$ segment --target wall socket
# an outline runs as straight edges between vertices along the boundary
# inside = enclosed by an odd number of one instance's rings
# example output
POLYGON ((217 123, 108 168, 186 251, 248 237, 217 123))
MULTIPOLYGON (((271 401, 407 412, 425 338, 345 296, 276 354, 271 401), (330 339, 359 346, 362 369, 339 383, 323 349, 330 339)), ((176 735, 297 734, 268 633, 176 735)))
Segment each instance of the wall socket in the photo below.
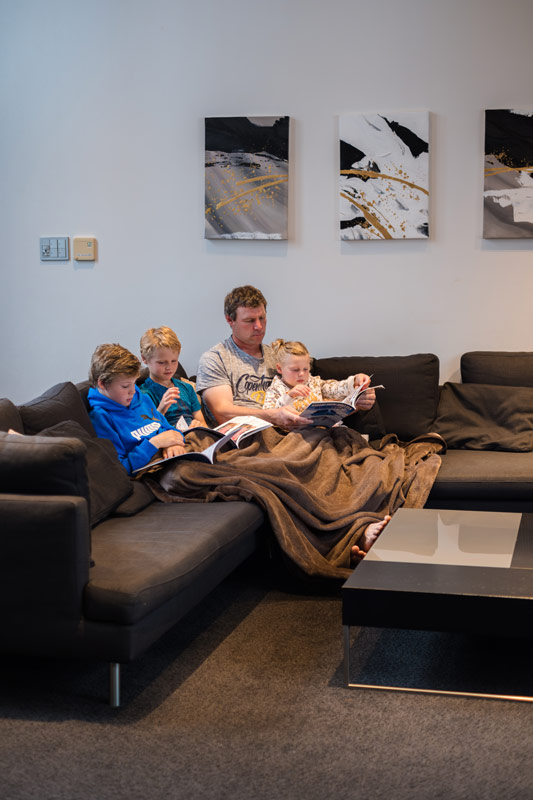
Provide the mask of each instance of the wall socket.
POLYGON ((69 237, 44 237, 40 239, 40 257, 41 261, 69 261, 69 237))

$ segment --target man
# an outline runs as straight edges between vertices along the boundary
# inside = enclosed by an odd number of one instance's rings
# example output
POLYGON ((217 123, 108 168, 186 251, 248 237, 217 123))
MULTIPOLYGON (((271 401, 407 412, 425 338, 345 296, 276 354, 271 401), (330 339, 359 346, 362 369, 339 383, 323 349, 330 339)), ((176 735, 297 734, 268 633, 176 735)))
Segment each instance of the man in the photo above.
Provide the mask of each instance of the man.
MULTIPOLYGON (((225 318, 231 329, 231 336, 204 353, 200 359, 196 385, 210 414, 218 424, 237 416, 252 414, 287 430, 297 430, 308 425, 308 421, 301 418, 293 407, 287 406, 275 409, 264 409, 262 405, 265 392, 276 373, 276 358, 271 346, 262 344, 266 331, 266 301, 262 293, 253 286, 247 285, 232 290, 226 297, 224 303, 225 318)), ((367 410, 375 403, 375 391, 369 390, 357 404, 358 408, 367 410)), ((357 386, 368 378, 362 374, 355 377, 357 386)))

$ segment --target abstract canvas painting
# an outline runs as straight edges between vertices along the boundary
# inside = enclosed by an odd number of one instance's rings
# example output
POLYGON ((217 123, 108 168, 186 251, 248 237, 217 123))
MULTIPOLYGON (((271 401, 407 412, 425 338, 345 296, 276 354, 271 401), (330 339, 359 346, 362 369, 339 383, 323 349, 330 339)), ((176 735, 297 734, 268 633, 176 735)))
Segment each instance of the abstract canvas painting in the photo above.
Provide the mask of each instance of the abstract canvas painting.
POLYGON ((277 117, 233 117, 205 118, 205 239, 287 239, 288 221, 289 116, 277 117))
POLYGON ((429 234, 429 112, 402 112, 398 113, 347 114, 340 117, 340 234, 342 240, 427 238, 429 234))
POLYGON ((533 238, 533 111, 503 110, 486 110, 485 115, 485 151, 483 238, 533 238))

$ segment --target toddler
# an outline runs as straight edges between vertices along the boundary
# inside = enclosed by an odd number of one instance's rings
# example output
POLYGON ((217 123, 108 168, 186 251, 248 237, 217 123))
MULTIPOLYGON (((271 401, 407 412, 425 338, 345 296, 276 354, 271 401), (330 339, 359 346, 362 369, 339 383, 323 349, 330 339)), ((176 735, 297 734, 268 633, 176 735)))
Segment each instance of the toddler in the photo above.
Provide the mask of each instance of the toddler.
POLYGON ((370 384, 370 378, 362 374, 351 376, 342 381, 332 380, 323 380, 318 376, 310 376, 310 356, 308 350, 301 342, 278 339, 271 344, 276 356, 276 369, 279 374, 275 376, 265 395, 263 408, 276 408, 290 404, 299 412, 303 411, 311 402, 326 400, 343 400, 354 391, 355 387, 365 383, 370 384))
POLYGON ((181 345, 174 331, 167 326, 152 328, 145 332, 140 341, 140 349, 143 362, 148 366, 149 376, 139 388, 151 398, 159 412, 163 414, 172 426, 182 428, 206 426, 206 422, 201 410, 201 406, 193 386, 175 376, 178 367, 181 345))

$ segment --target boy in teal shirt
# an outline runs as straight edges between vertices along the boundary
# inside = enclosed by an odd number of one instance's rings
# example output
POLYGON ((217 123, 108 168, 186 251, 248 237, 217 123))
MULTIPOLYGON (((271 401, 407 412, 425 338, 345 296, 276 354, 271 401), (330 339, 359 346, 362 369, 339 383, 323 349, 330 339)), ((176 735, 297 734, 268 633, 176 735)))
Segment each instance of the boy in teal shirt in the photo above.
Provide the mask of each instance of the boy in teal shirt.
POLYGON ((181 345, 175 333, 169 327, 164 326, 157 328, 150 328, 140 339, 140 349, 143 362, 148 366, 150 375, 140 387, 141 391, 150 396, 158 411, 163 414, 169 423, 175 427, 179 424, 179 428, 206 426, 200 403, 193 386, 174 376, 178 368, 181 345))

